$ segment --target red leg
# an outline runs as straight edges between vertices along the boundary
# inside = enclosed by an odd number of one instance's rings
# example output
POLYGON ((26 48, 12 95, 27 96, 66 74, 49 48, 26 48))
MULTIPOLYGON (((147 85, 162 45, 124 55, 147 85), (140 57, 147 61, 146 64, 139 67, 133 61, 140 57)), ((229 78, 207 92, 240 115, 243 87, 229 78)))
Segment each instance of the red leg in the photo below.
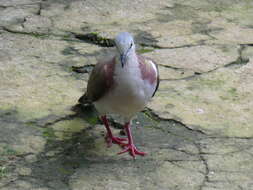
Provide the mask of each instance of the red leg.
POLYGON ((123 154, 121 153, 129 152, 130 155, 134 158, 135 158, 135 155, 139 155, 143 156, 147 153, 139 151, 135 146, 133 142, 133 138, 132 138, 130 126, 130 122, 129 122, 125 124, 125 127, 128 139, 128 144, 124 145, 124 147, 125 147, 123 151, 122 151, 117 154, 123 154))
POLYGON ((112 144, 112 143, 121 145, 125 145, 126 144, 122 142, 127 140, 126 138, 122 138, 113 136, 111 129, 110 129, 108 121, 105 115, 101 117, 101 119, 103 122, 106 128, 107 132, 105 139, 107 143, 107 144, 109 148, 112 144))

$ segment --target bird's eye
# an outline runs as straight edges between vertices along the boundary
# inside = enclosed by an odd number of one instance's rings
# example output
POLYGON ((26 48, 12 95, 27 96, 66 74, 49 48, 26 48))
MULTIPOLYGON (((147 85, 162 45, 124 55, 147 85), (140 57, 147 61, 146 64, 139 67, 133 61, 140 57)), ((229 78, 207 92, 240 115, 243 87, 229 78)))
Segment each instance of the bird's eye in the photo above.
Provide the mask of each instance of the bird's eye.
POLYGON ((132 42, 130 45, 130 49, 133 45, 133 44, 132 42))

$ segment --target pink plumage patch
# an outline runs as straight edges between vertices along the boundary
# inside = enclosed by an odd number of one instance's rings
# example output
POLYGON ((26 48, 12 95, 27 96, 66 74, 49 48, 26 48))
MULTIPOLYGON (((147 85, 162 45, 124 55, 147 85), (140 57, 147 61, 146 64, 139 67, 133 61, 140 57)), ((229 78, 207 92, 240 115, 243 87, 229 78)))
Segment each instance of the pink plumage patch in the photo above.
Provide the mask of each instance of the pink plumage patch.
POLYGON ((141 75, 143 80, 147 80, 152 84, 156 82, 157 80, 157 72, 152 64, 153 61, 151 59, 145 58, 142 56, 138 56, 139 66, 141 71, 141 75))

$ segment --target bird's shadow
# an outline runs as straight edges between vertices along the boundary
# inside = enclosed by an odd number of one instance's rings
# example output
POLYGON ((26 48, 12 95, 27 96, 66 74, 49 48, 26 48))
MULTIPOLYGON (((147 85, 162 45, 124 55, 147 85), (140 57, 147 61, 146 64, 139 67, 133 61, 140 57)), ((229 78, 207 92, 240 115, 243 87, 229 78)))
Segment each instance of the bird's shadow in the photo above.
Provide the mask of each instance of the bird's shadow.
MULTIPOLYGON (((114 145, 109 149, 106 148, 106 144, 104 141, 103 134, 104 128, 100 126, 102 123, 98 117, 96 110, 92 104, 85 105, 77 104, 72 109, 75 113, 71 120, 83 120, 89 125, 80 131, 73 133, 70 138, 59 140, 55 139, 54 136, 48 138, 45 145, 44 151, 36 155, 37 161, 31 164, 32 171, 31 175, 43 184, 52 185, 53 180, 58 189, 66 189, 68 186, 68 182, 75 172, 80 169, 85 170, 90 170, 91 167, 95 167, 93 172, 96 172, 96 164, 109 170, 112 166, 124 168, 129 166, 133 159, 127 154, 120 156, 116 155, 119 150, 118 146, 114 145)), ((183 147, 186 145, 192 144, 197 140, 198 134, 193 131, 186 130, 185 128, 169 121, 160 121, 159 118, 150 118, 149 113, 145 111, 137 114, 137 119, 133 119, 133 134, 135 141, 137 147, 149 153, 145 158, 138 157, 135 164, 140 166, 156 164, 154 157, 157 151, 166 150, 180 151, 177 147, 183 147), (142 127, 135 128, 139 125, 142 127)), ((115 119, 110 119, 112 127, 122 129, 122 124, 117 122, 115 119)), ((99 172, 99 167, 97 169, 99 172)))
MULTIPOLYGON (((93 125, 99 124, 103 124, 101 120, 97 111, 92 103, 89 103, 85 104, 77 104, 74 106, 73 106, 71 110, 75 112, 77 117, 79 117, 85 120, 85 121, 93 125), (91 119, 97 122, 93 122, 91 123, 91 119)), ((111 127, 118 129, 123 129, 123 125, 124 126, 121 122, 117 121, 120 120, 119 117, 116 116, 116 120, 115 117, 107 116, 111 127)))

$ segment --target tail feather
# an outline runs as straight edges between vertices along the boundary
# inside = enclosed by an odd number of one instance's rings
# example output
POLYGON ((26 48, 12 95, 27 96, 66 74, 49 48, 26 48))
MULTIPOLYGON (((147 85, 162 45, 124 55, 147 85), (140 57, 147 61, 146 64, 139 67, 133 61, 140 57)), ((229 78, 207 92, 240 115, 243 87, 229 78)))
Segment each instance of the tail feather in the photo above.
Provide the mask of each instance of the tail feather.
POLYGON ((92 103, 88 98, 86 94, 86 92, 84 95, 79 98, 78 102, 81 104, 91 104, 92 103))

